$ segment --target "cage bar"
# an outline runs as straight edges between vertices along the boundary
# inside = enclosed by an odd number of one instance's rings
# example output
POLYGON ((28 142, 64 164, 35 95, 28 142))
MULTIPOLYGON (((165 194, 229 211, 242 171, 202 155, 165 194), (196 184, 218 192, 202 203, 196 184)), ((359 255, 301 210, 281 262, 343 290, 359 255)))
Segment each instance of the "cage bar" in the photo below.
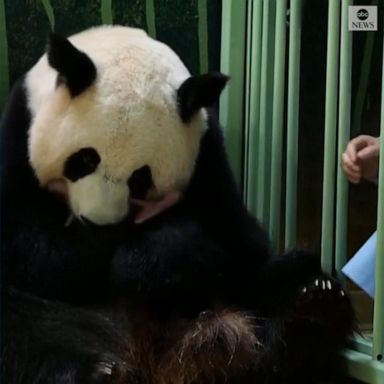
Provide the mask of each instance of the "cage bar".
POLYGON ((113 19, 112 4, 112 0, 101 0, 101 19, 103 24, 113 24, 113 19))
POLYGON ((248 209, 256 215, 257 195, 257 170, 258 150, 259 128, 260 98, 261 66, 262 30, 262 24, 263 0, 256 0, 248 3, 249 8, 248 21, 249 19, 248 42, 248 67, 247 71, 248 77, 246 81, 247 87, 247 108, 246 115, 247 119, 246 130, 246 144, 245 148, 246 152, 245 187, 245 197, 248 209))
POLYGON ((274 31, 275 1, 273 0, 263 1, 263 14, 261 62, 260 105, 259 128, 258 157, 257 200, 257 208, 256 212, 259 219, 267 229, 269 220, 269 204, 268 195, 270 191, 269 185, 270 179, 271 137, 270 126, 271 128, 272 105, 273 89, 274 39, 275 35, 274 31))
POLYGON ((207 73, 209 68, 208 67, 208 25, 207 4, 207 0, 198 0, 198 27, 199 49, 199 55, 200 73, 207 73))
POLYGON ((278 248, 281 210, 281 194, 282 172, 283 131, 284 116, 285 72, 286 29, 286 10, 287 0, 279 0, 276 4, 276 23, 274 75, 273 110, 271 161, 270 208, 270 215, 269 230, 272 242, 278 248))
POLYGON ((2 108, 5 103, 9 90, 9 79, 8 56, 8 48, 7 35, 6 22, 5 7, 4 0, 0 0, 0 108, 2 108))
POLYGON ((348 181, 340 165, 341 156, 348 142, 350 136, 351 112, 351 94, 352 58, 352 33, 348 29, 348 17, 349 7, 352 3, 352 0, 342 0, 341 23, 340 54, 340 72, 339 95, 339 115, 338 126, 337 177, 336 206, 336 223, 335 246, 335 270, 341 278, 341 269, 345 264, 347 257, 347 227, 348 193, 348 181))
POLYGON ((297 207, 297 183, 298 161, 298 145, 299 123, 299 106, 300 84, 300 56, 301 44, 302 0, 291 0, 290 5, 289 32, 289 57, 288 90, 287 123, 287 156, 286 179, 286 193, 285 216, 285 248, 292 248, 296 243, 297 207))
POLYGON ((338 78, 339 46, 340 0, 329 0, 328 17, 327 48, 326 98, 325 107, 325 128, 324 151, 324 167, 323 180, 322 221, 321 258, 323 269, 331 274, 333 265, 334 222, 334 200, 335 166, 336 144, 337 112, 337 90, 338 78))
POLYGON ((151 37, 156 38, 156 24, 155 7, 154 0, 146 0, 145 7, 146 22, 147 26, 148 33, 151 37))
POLYGON ((231 76, 231 80, 221 96, 220 103, 220 119, 223 126, 228 155, 233 171, 238 182, 241 182, 242 168, 243 117, 244 111, 244 78, 245 56, 246 32, 246 0, 223 0, 222 7, 222 20, 226 20, 222 24, 221 59, 221 71, 231 76))
POLYGON ((380 133, 381 134, 380 147, 379 174, 378 192, 377 231, 376 263, 375 270, 375 299, 374 312, 373 335, 373 359, 383 361, 384 347, 384 280, 383 276, 384 268, 384 155, 383 157, 384 151, 384 55, 383 53, 382 64, 382 77, 381 100, 381 110, 380 133))

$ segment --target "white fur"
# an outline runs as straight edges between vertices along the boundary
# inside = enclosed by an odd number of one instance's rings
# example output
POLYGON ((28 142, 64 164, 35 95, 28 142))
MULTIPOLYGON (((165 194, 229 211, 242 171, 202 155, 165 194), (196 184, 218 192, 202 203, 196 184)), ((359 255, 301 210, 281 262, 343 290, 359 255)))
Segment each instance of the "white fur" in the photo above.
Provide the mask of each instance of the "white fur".
POLYGON ((155 185, 154 197, 162 197, 166 192, 183 189, 188 182, 193 171, 202 135, 206 128, 206 118, 203 110, 186 126, 179 117, 176 100, 176 90, 190 75, 178 56, 167 46, 150 38, 142 30, 116 26, 104 26, 85 31, 70 38, 71 43, 91 57, 97 68, 97 79, 92 86, 77 97, 71 98, 65 85, 55 86, 57 73, 48 64, 45 54, 27 75, 28 104, 32 115, 32 124, 29 136, 29 154, 31 164, 42 186, 46 186, 50 180, 62 178, 63 164, 70 155, 85 147, 94 147, 102 157, 97 172, 73 183, 66 179, 71 207, 76 216, 82 215, 99 224, 105 224, 119 221, 128 211, 129 192, 126 181, 134 171, 144 165, 150 165, 155 185))

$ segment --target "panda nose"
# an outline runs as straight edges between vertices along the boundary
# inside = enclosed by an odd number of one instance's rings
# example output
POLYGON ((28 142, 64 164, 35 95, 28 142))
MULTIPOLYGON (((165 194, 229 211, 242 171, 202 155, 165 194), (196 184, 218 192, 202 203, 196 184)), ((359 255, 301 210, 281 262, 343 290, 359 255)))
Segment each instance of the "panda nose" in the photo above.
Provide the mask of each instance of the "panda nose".
POLYGON ((130 197, 134 199, 144 199, 146 196, 149 189, 154 186, 151 170, 148 165, 144 165, 144 166, 135 170, 132 174, 128 180, 128 186, 130 190, 130 197))

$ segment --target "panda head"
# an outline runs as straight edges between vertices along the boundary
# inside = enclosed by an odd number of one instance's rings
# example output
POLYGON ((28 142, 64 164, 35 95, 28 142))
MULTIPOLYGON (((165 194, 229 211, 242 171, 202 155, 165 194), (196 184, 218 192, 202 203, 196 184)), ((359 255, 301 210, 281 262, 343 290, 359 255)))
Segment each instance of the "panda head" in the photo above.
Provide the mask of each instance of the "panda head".
POLYGON ((68 39, 52 34, 47 52, 29 72, 26 79, 29 109, 33 118, 29 132, 29 157, 30 163, 42 187, 62 192, 66 197, 73 214, 80 219, 100 225, 116 224, 129 215, 132 202, 142 206, 142 221, 174 203, 191 178, 199 151, 200 141, 207 127, 207 118, 204 108, 214 103, 218 98, 227 81, 227 77, 219 73, 191 76, 177 55, 167 46, 148 37, 142 30, 118 26, 93 28, 68 39))

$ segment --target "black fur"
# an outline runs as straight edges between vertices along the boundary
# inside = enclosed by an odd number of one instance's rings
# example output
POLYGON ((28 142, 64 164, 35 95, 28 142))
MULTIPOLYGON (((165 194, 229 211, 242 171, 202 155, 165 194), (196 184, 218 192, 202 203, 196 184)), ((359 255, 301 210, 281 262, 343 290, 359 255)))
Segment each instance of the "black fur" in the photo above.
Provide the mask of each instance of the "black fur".
POLYGON ((227 76, 220 73, 210 73, 201 75, 193 76, 183 82, 177 92, 177 96, 179 107, 179 112, 183 122, 188 122, 199 109, 212 106, 217 100, 220 94, 224 88, 229 78, 227 76))
POLYGON ((47 52, 49 65, 51 66, 59 72, 58 81, 59 84, 63 82, 65 83, 72 97, 76 97, 86 89, 95 81, 97 73, 95 65, 89 57, 83 52, 79 50, 70 43, 69 40, 55 33, 52 32, 47 52))
POLYGON ((66 161, 64 165, 63 175, 67 178, 73 182, 90 174, 94 172, 101 160, 99 155, 94 148, 83 148, 78 151, 70 156, 66 161))
POLYGON ((146 197, 148 191, 153 185, 152 173, 150 167, 146 165, 138 169, 133 172, 128 181, 128 186, 130 190, 130 198, 142 199, 146 197))
MULTIPOLYGON (((112 227, 85 226, 76 221, 66 228, 64 224, 69 213, 66 204, 40 187, 28 162, 27 139, 30 118, 26 104, 23 78, 13 90, 1 124, 0 158, 1 174, 1 224, 3 288, 3 312, 2 367, 3 377, 8 384, 37 383, 128 383, 142 380, 143 370, 135 361, 131 338, 131 326, 141 322, 143 311, 157 324, 167 330, 160 337, 168 338, 174 319, 194 319, 201 313, 218 305, 251 311, 256 319, 256 334, 262 345, 253 366, 238 375, 246 383, 248 375, 258 383, 318 383, 322 380, 339 380, 338 352, 353 328, 353 313, 348 299, 338 282, 323 274, 318 259, 305 252, 290 252, 280 257, 273 257, 266 233, 246 211, 228 165, 221 133, 215 121, 210 118, 209 127, 202 140, 200 152, 193 177, 179 205, 142 225, 134 225, 129 220, 112 227), (332 290, 318 289, 317 279, 332 282, 332 290)), ((200 81, 190 80, 181 90, 181 114, 186 121, 198 108, 213 100, 198 89, 200 81)))

